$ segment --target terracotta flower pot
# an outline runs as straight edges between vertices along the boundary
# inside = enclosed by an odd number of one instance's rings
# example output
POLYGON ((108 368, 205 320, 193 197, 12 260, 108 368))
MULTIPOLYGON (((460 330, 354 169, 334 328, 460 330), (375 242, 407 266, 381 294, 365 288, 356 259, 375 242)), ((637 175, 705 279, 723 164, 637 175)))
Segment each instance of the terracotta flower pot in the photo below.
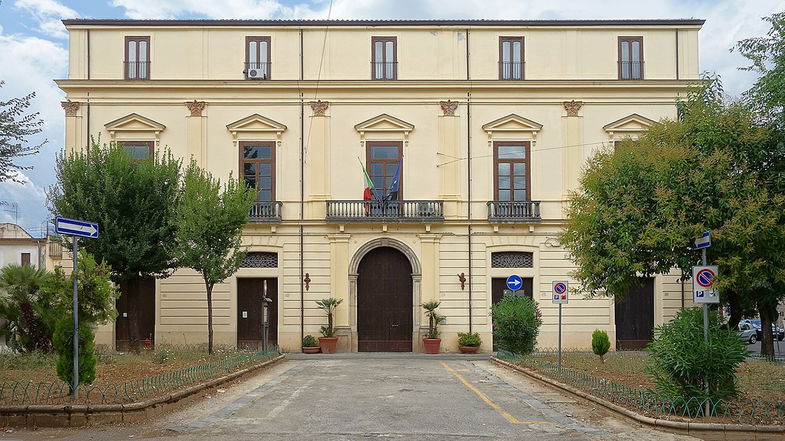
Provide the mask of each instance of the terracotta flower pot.
POLYGON ((479 346, 459 346, 461 353, 466 353, 466 354, 478 352, 479 346))
POLYGON ((312 354, 317 353, 320 351, 320 347, 316 346, 314 347, 302 347, 302 351, 303 353, 312 354))
POLYGON ((321 352, 327 354, 331 354, 336 352, 337 343, 338 337, 319 337, 318 339, 319 341, 321 352))
POLYGON ((439 354, 441 339, 435 339, 423 338, 423 342, 425 349, 426 354, 439 354))

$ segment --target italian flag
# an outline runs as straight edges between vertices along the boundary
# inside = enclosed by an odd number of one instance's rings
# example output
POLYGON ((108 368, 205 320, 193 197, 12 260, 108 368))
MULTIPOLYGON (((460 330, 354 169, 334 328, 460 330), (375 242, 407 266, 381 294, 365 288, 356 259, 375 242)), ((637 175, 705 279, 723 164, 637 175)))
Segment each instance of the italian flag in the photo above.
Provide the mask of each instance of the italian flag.
POLYGON ((368 174, 366 169, 362 163, 358 157, 358 163, 359 161, 363 172, 364 180, 364 187, 363 200, 372 200, 372 191, 374 188, 373 182, 368 174))

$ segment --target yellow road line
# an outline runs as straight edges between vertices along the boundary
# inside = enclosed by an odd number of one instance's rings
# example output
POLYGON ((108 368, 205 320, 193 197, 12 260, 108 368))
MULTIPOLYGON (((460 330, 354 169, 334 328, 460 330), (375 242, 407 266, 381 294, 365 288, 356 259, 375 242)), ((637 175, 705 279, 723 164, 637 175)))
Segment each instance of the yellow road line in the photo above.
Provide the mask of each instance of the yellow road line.
POLYGON ((439 362, 447 371, 451 373, 457 378, 468 388, 472 391, 487 404, 502 415, 509 421, 514 424, 545 424, 548 422, 536 422, 530 421, 526 422, 518 420, 502 408, 487 397, 484 393, 480 391, 466 380, 458 373, 443 362, 439 362))

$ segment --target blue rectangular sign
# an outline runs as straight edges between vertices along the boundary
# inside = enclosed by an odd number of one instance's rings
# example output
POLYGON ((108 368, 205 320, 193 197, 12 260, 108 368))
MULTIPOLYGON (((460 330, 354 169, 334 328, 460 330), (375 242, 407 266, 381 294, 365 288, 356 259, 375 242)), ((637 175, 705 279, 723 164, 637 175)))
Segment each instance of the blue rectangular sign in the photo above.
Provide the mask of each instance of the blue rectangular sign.
POLYGON ((694 239, 693 249, 698 249, 707 248, 711 246, 711 239, 710 232, 706 231, 699 237, 694 239))
POLYGON ((96 223, 59 217, 56 217, 55 228, 57 233, 92 238, 98 238, 99 234, 99 225, 96 223))

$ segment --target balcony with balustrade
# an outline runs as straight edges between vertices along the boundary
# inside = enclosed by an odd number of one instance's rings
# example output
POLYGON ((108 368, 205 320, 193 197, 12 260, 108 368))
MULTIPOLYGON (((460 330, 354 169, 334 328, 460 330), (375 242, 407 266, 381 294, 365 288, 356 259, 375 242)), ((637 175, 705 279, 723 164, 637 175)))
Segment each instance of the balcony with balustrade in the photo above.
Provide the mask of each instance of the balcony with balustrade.
POLYGON ((401 223, 427 223, 444 221, 444 200, 395 200, 387 201, 365 200, 328 200, 326 204, 326 221, 331 222, 401 223))
POLYGON ((249 213, 249 223, 276 223, 281 222, 282 218, 281 214, 282 210, 282 201, 255 201, 252 206, 249 213))
POLYGON ((488 211, 488 220, 492 223, 537 223, 541 221, 540 206, 540 201, 487 201, 488 211))

